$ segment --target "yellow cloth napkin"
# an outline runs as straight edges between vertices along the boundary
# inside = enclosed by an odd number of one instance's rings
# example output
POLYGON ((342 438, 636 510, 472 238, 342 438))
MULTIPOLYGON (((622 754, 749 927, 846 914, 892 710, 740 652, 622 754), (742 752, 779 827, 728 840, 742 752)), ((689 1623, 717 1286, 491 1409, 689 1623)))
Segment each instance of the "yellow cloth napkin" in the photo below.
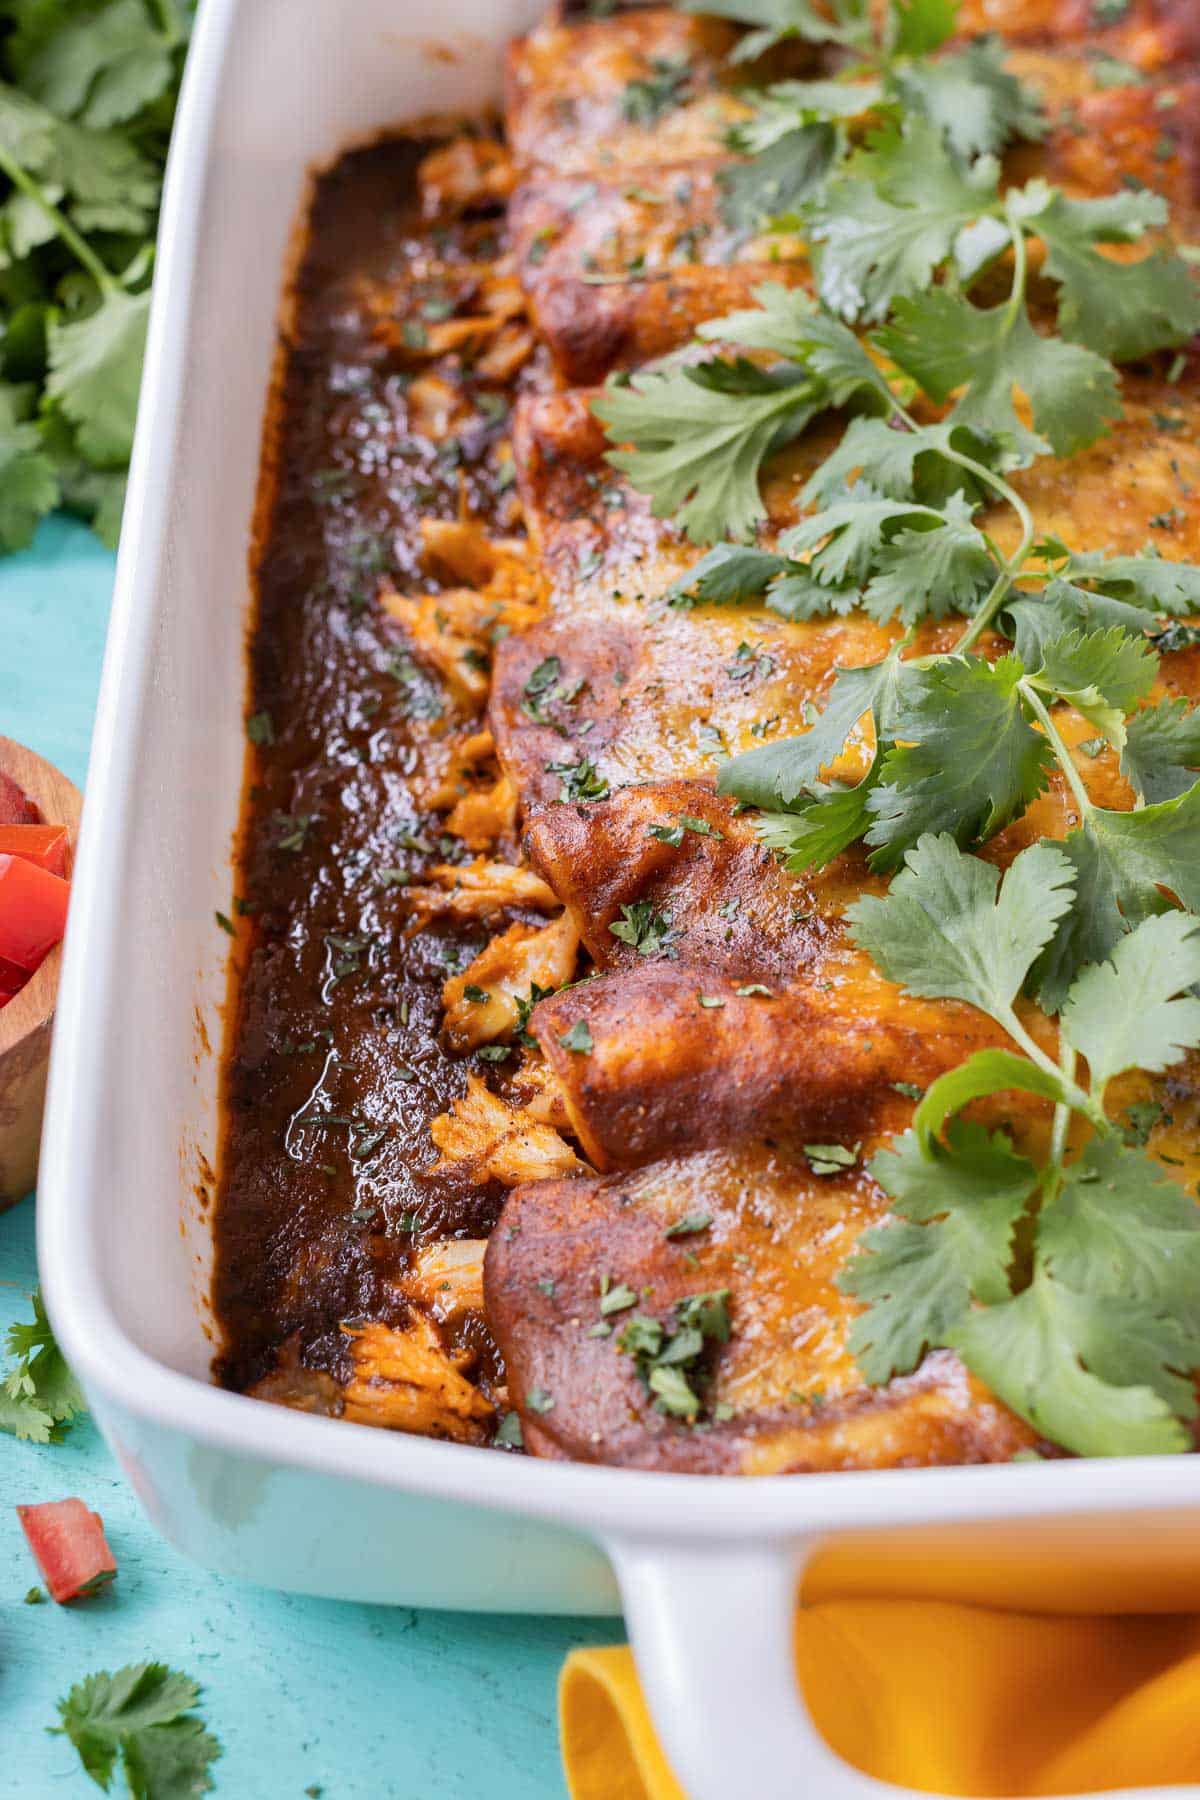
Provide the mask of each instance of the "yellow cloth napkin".
MULTIPOLYGON (((821 1733, 844 1758, 876 1777, 906 1786, 965 1796, 1061 1794, 1200 1781, 1200 1615, 1042 1616, 938 1600, 845 1598, 810 1605, 797 1612, 796 1654, 798 1677, 821 1733)), ((559 1699, 563 1757, 571 1800, 686 1800, 657 1743, 627 1648, 576 1650, 563 1667, 559 1699)))

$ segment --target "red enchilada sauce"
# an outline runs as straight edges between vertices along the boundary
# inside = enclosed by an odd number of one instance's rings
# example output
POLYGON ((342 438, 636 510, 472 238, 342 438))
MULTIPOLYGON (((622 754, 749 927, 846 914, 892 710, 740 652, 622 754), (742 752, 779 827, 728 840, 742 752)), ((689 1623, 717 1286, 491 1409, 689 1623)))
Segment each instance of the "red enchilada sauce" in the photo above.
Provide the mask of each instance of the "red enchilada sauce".
MULTIPOLYGON (((414 176, 428 145, 392 140, 348 155, 317 182, 268 440, 267 466, 277 471, 256 554, 257 613, 251 630, 248 771, 232 926, 242 944, 242 970, 227 1048, 224 1140, 216 1215, 215 1311, 225 1339, 216 1366, 222 1383, 314 1409, 339 1411, 353 1334, 367 1322, 403 1325, 411 1308, 396 1284, 423 1243, 484 1237, 496 1219, 504 1190, 437 1171, 427 1126, 487 1063, 448 1055, 439 1044, 442 984, 484 945, 497 923, 435 918, 415 931, 407 892, 433 866, 473 859, 429 801, 430 774, 470 724, 439 674, 414 659, 404 633, 381 607, 380 590, 431 594, 454 579, 423 551, 421 520, 473 521, 495 537, 520 533, 506 425, 513 387, 481 371, 469 349, 430 354, 436 326, 475 311, 501 246, 502 208, 482 192, 464 213, 422 220, 414 176)), ((443 1331, 458 1366, 488 1395, 501 1377, 480 1315, 469 1313, 443 1331)))

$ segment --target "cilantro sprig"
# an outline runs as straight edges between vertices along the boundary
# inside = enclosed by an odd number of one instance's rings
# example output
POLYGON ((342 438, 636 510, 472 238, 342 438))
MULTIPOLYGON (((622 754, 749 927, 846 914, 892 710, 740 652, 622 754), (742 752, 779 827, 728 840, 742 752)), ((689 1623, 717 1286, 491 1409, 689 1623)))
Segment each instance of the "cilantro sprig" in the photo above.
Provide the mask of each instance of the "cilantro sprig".
POLYGON ((17 549, 29 542, 40 516, 61 502, 89 519, 105 542, 114 544, 119 528, 147 326, 154 238, 169 131, 190 27, 191 7, 182 0, 107 0, 85 5, 7 6, 0 27, 0 549, 17 549))
POLYGON ((75 1747, 86 1772, 107 1793, 119 1765, 129 1793, 150 1800, 194 1800, 213 1789, 211 1765, 221 1754, 221 1746, 195 1710, 202 1690, 193 1679, 160 1663, 149 1662, 92 1674, 76 1684, 58 1706, 61 1724, 53 1729, 68 1738, 75 1747))
POLYGON ((32 1295, 33 1321, 13 1323, 7 1331, 7 1349, 15 1361, 0 1383, 0 1429, 37 1444, 58 1441, 64 1429, 87 1405, 54 1336, 38 1290, 32 1295))
POLYGON ((1108 1084, 1128 1069, 1166 1070, 1200 1042, 1200 921, 1175 911, 1148 918, 1075 979, 1062 1006, 1058 1062, 1037 1043, 1015 1009, 1017 993, 1074 898, 1075 867, 1061 848, 1043 843, 1021 853, 1004 877, 942 836, 927 836, 910 852, 886 899, 863 897, 850 910, 853 936, 911 994, 964 1001, 996 1020, 1017 1048, 982 1050, 935 1082, 917 1106, 911 1129, 873 1159, 869 1170, 892 1200, 893 1221, 865 1233, 838 1284, 865 1305, 852 1329, 851 1347, 872 1383, 911 1371, 927 1349, 945 1345, 1046 1438, 1083 1455, 1187 1451, 1198 1406, 1190 1373, 1200 1362, 1200 1333, 1194 1305, 1200 1273, 1200 1208, 1153 1160, 1129 1145, 1104 1109, 1108 1084), (970 1103, 1013 1090, 1031 1093, 1055 1106, 1049 1153, 1041 1164, 1020 1153, 1010 1135, 960 1117, 970 1103), (1067 1151, 1072 1117, 1089 1134, 1079 1150, 1067 1151))

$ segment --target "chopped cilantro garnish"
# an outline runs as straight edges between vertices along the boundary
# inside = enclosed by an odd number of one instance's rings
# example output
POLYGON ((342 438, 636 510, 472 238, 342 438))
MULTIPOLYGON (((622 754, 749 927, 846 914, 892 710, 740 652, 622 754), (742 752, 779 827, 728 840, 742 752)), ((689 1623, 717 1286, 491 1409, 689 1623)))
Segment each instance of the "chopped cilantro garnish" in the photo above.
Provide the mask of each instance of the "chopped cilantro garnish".
POLYGON ((552 702, 558 692, 562 674, 562 665, 559 657, 551 655, 536 665, 525 682, 522 692, 521 711, 535 723, 549 725, 556 729, 561 729, 546 715, 545 706, 552 702))
POLYGON ((523 1449, 524 1442, 519 1415, 514 1410, 504 1414, 497 1427, 493 1442, 509 1449, 523 1449))
POLYGON ((599 1307, 601 1315, 606 1317, 614 1313, 626 1310, 636 1304, 638 1297, 636 1291, 623 1282, 616 1285, 610 1285, 600 1298, 599 1307))
POLYGON ((664 1234, 669 1240, 697 1234, 707 1230, 712 1225, 712 1214, 704 1212, 693 1212, 684 1215, 665 1229, 664 1234))
POLYGON ((1155 1129, 1161 1124, 1170 1123, 1171 1119, 1160 1102, 1151 1100, 1132 1103, 1125 1111, 1120 1122, 1123 1140, 1128 1145, 1139 1148, 1145 1147, 1155 1129))
POLYGON ((586 1020, 579 1019, 564 1033, 560 1035, 559 1042, 567 1049, 575 1054, 586 1055, 591 1054, 594 1044, 590 1028, 586 1020))
POLYGON ((648 900, 621 905, 621 919, 609 924, 611 934, 635 949, 643 956, 663 955, 671 958, 677 954, 675 946, 681 934, 674 928, 668 915, 659 913, 648 900))
POLYGON ((562 779, 559 797, 560 802, 588 802, 606 798, 609 793, 609 785, 606 777, 598 771, 594 763, 584 756, 572 763, 563 761, 550 762, 545 765, 546 772, 560 775, 562 779))
POLYGON ((852 1148, 834 1144, 805 1144, 803 1148, 811 1169, 816 1175, 831 1175, 841 1173, 856 1166, 859 1158, 859 1145, 852 1148))
POLYGON ((540 986, 537 982, 533 982, 528 995, 516 997, 517 1014, 516 1035, 518 1042, 531 1047, 536 1041, 528 1030, 529 1021, 533 1010, 539 1001, 550 996, 556 990, 540 986))
POLYGON ((674 109, 682 103, 690 83, 691 71, 686 59, 678 58, 652 57, 649 63, 647 75, 628 82, 622 97, 622 110, 626 120, 639 125, 652 125, 665 113, 674 109))
POLYGON ((648 835, 677 848, 683 844, 685 833, 691 832, 699 836, 720 839, 725 835, 717 828, 700 818, 681 813, 676 815, 674 824, 666 825, 658 823, 647 826, 648 835))
POLYGON ((664 1322, 638 1313, 628 1320, 617 1339, 617 1349, 633 1358, 638 1374, 661 1412, 695 1423, 702 1410, 701 1392, 708 1382, 702 1358, 706 1342, 727 1343, 731 1334, 727 1289, 692 1295, 676 1303, 669 1321, 664 1322))

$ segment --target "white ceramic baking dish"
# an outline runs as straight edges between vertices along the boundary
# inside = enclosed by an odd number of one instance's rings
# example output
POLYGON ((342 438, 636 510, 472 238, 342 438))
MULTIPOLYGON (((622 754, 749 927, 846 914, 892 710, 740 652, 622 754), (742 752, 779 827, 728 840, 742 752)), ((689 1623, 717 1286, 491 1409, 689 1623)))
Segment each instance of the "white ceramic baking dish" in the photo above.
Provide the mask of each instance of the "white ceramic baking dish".
POLYGON ((216 1157, 215 1094, 228 943, 213 921, 229 904, 231 843, 242 773, 248 541, 280 293, 309 168, 388 124, 497 98, 502 44, 538 13, 538 0, 335 0, 203 0, 171 159, 146 376, 65 959, 42 1164, 39 1251, 52 1319, 110 1444, 158 1528, 203 1564, 260 1583, 332 1596, 444 1607, 625 1614, 655 1720, 692 1800, 777 1800, 801 1794, 836 1800, 888 1793, 829 1754, 796 1701, 789 1654, 797 1572, 817 1556, 825 1584, 1037 1601, 1040 1571, 1070 1569, 1078 1602, 1161 1608, 1200 1603, 1200 1458, 720 1480, 539 1463, 291 1413, 218 1390, 208 1382, 206 1168, 216 1157))

